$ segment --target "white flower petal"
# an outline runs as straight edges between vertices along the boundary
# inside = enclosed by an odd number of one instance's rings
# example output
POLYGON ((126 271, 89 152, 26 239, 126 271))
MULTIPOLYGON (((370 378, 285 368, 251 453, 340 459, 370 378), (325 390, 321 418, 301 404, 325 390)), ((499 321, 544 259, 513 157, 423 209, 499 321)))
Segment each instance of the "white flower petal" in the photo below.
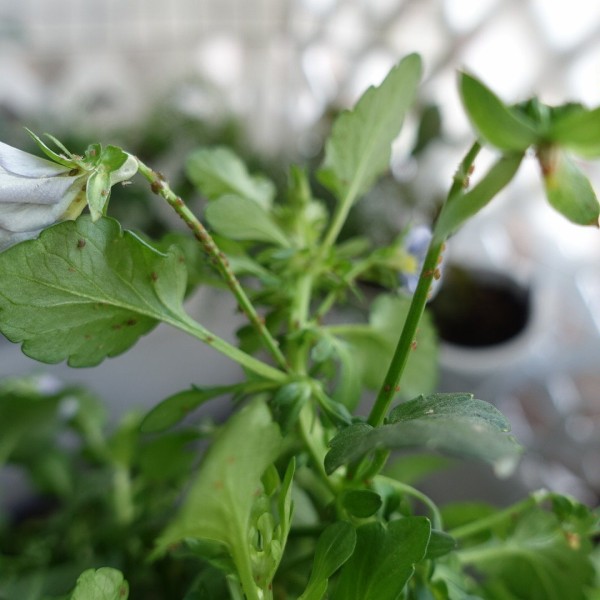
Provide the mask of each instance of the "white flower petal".
MULTIPOLYGON (((84 180, 74 184, 51 204, 14 202, 0 204, 0 227, 8 231, 14 232, 37 231, 52 224, 57 221, 62 219, 83 187, 84 180)), ((76 216, 81 212, 86 203, 82 203, 81 207, 76 216)))
POLYGON ((8 203, 43 204, 48 205, 55 204, 60 201, 73 185, 77 184, 82 188, 87 176, 62 176, 31 178, 0 172, 0 213, 3 204, 8 203))
POLYGON ((0 170, 5 172, 30 178, 47 177, 54 177, 68 172, 69 168, 55 163, 40 157, 22 151, 6 144, 0 142, 0 170))
POLYGON ((117 170, 110 173, 110 180, 111 186, 124 181, 131 179, 136 173, 138 169, 138 163, 136 159, 132 155, 128 155, 128 157, 124 164, 117 170))
POLYGON ((36 237, 39 231, 32 232, 16 233, 7 231, 0 227, 0 251, 1 251, 19 242, 36 237))

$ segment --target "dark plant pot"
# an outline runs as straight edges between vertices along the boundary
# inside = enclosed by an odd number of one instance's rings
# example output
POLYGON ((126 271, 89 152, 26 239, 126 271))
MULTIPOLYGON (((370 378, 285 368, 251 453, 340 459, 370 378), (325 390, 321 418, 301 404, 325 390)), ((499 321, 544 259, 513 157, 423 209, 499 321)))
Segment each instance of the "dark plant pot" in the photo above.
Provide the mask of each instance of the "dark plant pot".
POLYGON ((503 273, 482 269, 469 269, 451 264, 445 271, 443 282, 430 306, 435 324, 441 340, 447 344, 467 348, 489 348, 512 340, 524 332, 529 322, 531 310, 531 290, 503 273))

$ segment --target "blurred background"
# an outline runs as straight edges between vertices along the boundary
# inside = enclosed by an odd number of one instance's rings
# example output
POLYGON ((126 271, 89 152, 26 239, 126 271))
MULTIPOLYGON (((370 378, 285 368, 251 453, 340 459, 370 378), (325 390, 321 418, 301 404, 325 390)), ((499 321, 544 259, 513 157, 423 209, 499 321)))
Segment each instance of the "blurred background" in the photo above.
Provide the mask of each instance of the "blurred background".
MULTIPOLYGON (((591 106, 600 105, 600 3, 583 0, 169 0, 0 0, 0 140, 22 148, 33 149, 22 127, 51 132, 76 152, 94 141, 119 144, 141 156, 184 189, 179 165, 187 152, 198 144, 223 143, 234 147, 252 166, 280 179, 289 160, 311 164, 318 159, 333 114, 354 102, 368 85, 379 83, 389 68, 409 51, 421 53, 426 70, 418 104, 396 146, 389 177, 376 189, 367 207, 363 202, 354 225, 377 237, 381 221, 394 231, 411 223, 427 222, 436 203, 443 197, 459 160, 473 138, 456 92, 456 70, 467 68, 511 104, 536 94, 548 105, 577 100, 591 106), (428 118, 432 128, 427 145, 406 158, 419 124, 428 118)), ((510 417, 516 435, 529 450, 519 471, 519 483, 528 488, 546 486, 595 503, 600 491, 600 239, 597 231, 572 227, 545 204, 535 163, 527 160, 514 184, 451 241, 446 260, 505 283, 522 308, 521 325, 510 339, 474 347, 442 341, 440 390, 469 390, 494 403, 510 417)), ((239 375, 223 358, 160 326, 124 357, 108 360, 93 370, 71 370, 62 365, 41 368, 6 341, 0 341, 0 376, 39 372, 68 381, 87 382, 119 414, 127 407, 152 404, 192 383, 219 384, 239 375)), ((113 199, 110 211, 124 211, 122 218, 147 231, 159 231, 166 224, 180 226, 158 203, 148 204, 142 185, 130 186, 126 209, 113 199)), ((203 291, 191 301, 203 320, 232 340, 235 327, 234 307, 216 299, 214 292, 203 291)), ((584 165, 597 190, 600 185, 599 165, 584 165)), ((45 385, 55 385, 45 374, 45 385)))

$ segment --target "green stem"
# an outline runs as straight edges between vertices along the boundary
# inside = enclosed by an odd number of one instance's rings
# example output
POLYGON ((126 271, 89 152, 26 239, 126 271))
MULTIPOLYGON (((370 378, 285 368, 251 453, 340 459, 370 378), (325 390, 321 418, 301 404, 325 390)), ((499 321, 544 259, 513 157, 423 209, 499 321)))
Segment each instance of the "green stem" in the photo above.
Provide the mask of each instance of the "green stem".
POLYGON ((116 519, 118 523, 125 526, 132 522, 134 515, 134 507, 132 498, 131 481, 129 471, 125 466, 116 466, 113 477, 114 503, 116 519))
POLYGON ((538 506, 551 496, 551 493, 545 490, 539 490, 523 500, 513 505, 479 520, 454 528, 447 533, 457 539, 463 539, 487 530, 507 522, 514 521, 515 518, 533 507, 538 506))
POLYGON ((392 401, 399 388, 400 381, 415 341, 417 330, 426 305, 432 280, 437 273, 438 261, 443 247, 442 243, 431 243, 428 249, 415 292, 413 296, 405 322, 397 345, 389 367, 368 419, 368 423, 375 427, 382 424, 392 401))
POLYGON ((330 247, 334 244, 348 216, 349 212, 357 198, 357 190, 353 187, 351 187, 344 198, 338 203, 329 227, 319 249, 319 258, 322 258, 330 247))
MULTIPOLYGON (((418 283, 397 345, 386 375, 383 382, 368 419, 368 423, 373 426, 378 426, 382 424, 392 401, 399 388, 399 384, 415 341, 416 333, 427 302, 432 280, 438 273, 438 264, 444 245, 445 237, 436 235, 434 231, 421 271, 418 283)), ((480 149, 480 145, 476 142, 469 150, 459 167, 452 183, 446 202, 450 200, 465 187, 473 163, 480 149)))
POLYGON ((284 382, 288 379, 288 375, 282 371, 248 354, 214 334, 192 319, 190 318, 185 320, 169 320, 165 319, 165 322, 170 324, 195 337, 236 362, 241 366, 266 379, 277 382, 284 382))
POLYGON ((465 550, 454 552, 462 566, 463 565, 474 565, 498 561, 506 557, 514 556, 522 551, 518 546, 512 545, 495 545, 493 546, 478 546, 465 550))
POLYGON ((377 475, 376 481, 380 481, 395 488, 395 489, 401 493, 414 497, 422 503, 430 510, 432 518, 432 527, 439 530, 443 530, 443 523, 440 511, 434 502, 427 496, 415 488, 389 477, 381 475, 377 475))
POLYGON ((183 200, 173 192, 168 184, 160 175, 144 164, 141 160, 137 159, 139 172, 150 182, 152 191, 161 196, 175 211, 182 219, 200 243, 230 288, 236 298, 241 309, 260 335, 265 345, 272 355, 279 366, 285 370, 289 368, 286 360, 278 344, 265 325, 264 321, 257 313, 255 309, 232 270, 226 257, 219 249, 206 229, 187 206, 183 200))

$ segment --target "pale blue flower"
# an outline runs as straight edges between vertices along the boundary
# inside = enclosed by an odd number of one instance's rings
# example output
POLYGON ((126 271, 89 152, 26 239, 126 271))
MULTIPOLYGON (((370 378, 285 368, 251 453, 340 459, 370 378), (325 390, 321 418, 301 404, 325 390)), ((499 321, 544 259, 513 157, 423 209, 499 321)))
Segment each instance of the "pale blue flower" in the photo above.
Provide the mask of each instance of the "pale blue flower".
MULTIPOLYGON (((0 142, 0 250, 23 240, 35 237, 43 229, 61 220, 74 219, 80 214, 87 204, 85 188, 91 172, 81 165, 73 166, 65 166, 25 152, 0 142)), ((137 170, 137 162, 134 157, 129 156, 124 164, 117 170, 109 174, 111 185, 131 178, 137 170)))

